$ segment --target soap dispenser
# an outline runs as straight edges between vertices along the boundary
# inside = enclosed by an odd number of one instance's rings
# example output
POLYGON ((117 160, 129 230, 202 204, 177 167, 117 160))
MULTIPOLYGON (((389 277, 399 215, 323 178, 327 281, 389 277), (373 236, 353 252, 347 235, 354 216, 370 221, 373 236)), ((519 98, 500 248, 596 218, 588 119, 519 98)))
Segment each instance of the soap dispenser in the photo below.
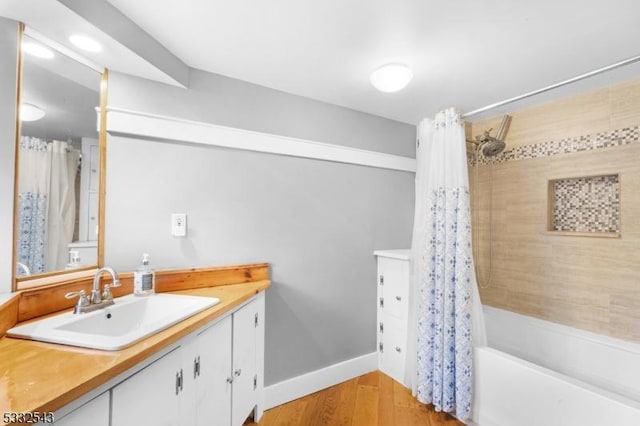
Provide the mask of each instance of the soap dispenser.
POLYGON ((149 267, 149 255, 145 253, 142 258, 141 264, 134 272, 134 294, 138 296, 147 296, 155 293, 155 272, 149 267))

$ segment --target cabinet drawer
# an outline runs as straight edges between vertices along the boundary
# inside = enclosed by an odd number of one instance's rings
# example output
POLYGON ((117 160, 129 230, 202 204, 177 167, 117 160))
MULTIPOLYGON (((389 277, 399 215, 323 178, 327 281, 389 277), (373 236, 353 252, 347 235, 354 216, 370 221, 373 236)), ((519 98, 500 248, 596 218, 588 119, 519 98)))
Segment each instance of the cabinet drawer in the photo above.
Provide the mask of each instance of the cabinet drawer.
POLYGON ((378 304, 386 313, 393 315, 399 318, 406 318, 408 307, 409 279, 409 262, 395 259, 378 258, 378 293, 379 297, 378 304))
POLYGON ((380 312, 378 316, 378 332, 380 341, 384 340, 402 348, 406 345, 407 333, 407 326, 406 322, 390 315, 380 312))
POLYGON ((386 290, 397 292, 403 292, 407 291, 409 278, 408 274, 409 270, 409 262, 403 260, 383 258, 378 258, 378 282, 380 286, 386 290))
POLYGON ((400 383, 404 383, 404 375, 406 355, 406 324, 391 316, 383 314, 379 316, 378 330, 379 336, 379 367, 381 371, 390 376, 400 383), (382 330, 380 326, 382 323, 382 330))
POLYGON ((406 293, 384 290, 379 300, 379 306, 384 313, 394 316, 399 319, 406 319, 408 311, 408 296, 406 293))

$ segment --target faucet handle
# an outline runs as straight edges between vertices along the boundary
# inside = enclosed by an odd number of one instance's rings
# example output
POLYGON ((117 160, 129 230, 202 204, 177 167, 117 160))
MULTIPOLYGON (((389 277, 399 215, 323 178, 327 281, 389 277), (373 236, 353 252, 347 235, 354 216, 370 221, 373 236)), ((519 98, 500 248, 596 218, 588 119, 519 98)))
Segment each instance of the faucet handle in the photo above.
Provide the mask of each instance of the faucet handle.
POLYGON ((76 291, 67 293, 65 295, 65 299, 71 299, 78 296, 78 301, 75 307, 74 313, 81 313, 82 309, 90 305, 90 301, 85 292, 85 290, 76 291))
POLYGON ((111 288, 120 287, 121 283, 119 279, 114 279, 112 283, 104 285, 102 294, 101 296, 102 300, 111 300, 113 299, 113 295, 111 291, 111 288))
POLYGON ((66 299, 71 299, 75 297, 79 297, 81 301, 83 298, 86 299, 86 293, 84 289, 80 290, 66 293, 65 296, 66 299))
POLYGON ((115 282, 111 284, 105 284, 104 287, 102 294, 102 300, 104 301, 113 300, 113 295, 111 291, 111 288, 120 286, 120 285, 119 281, 116 286, 115 284, 117 284, 115 282))

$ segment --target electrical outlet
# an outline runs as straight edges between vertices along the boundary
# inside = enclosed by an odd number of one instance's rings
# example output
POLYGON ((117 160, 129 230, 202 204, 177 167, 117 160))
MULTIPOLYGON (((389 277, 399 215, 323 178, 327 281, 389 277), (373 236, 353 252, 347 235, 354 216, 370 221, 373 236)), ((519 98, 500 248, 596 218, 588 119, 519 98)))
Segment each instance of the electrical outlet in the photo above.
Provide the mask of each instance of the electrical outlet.
POLYGON ((187 233, 187 215, 184 213, 176 213, 171 215, 171 232, 173 236, 181 237, 185 237, 187 233))

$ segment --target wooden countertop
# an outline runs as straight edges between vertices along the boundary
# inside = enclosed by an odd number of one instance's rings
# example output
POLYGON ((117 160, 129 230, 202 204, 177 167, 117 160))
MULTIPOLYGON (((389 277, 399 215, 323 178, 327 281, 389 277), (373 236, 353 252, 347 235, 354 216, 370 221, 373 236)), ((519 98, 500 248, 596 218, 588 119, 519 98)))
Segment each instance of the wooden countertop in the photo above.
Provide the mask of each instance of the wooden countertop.
POLYGON ((137 364, 236 307, 270 286, 270 280, 177 291, 173 293, 215 297, 220 298, 220 303, 173 326, 122 350, 116 351, 103 351, 4 337, 0 338, 0 413, 9 412, 48 412, 57 410, 129 369, 137 364))

